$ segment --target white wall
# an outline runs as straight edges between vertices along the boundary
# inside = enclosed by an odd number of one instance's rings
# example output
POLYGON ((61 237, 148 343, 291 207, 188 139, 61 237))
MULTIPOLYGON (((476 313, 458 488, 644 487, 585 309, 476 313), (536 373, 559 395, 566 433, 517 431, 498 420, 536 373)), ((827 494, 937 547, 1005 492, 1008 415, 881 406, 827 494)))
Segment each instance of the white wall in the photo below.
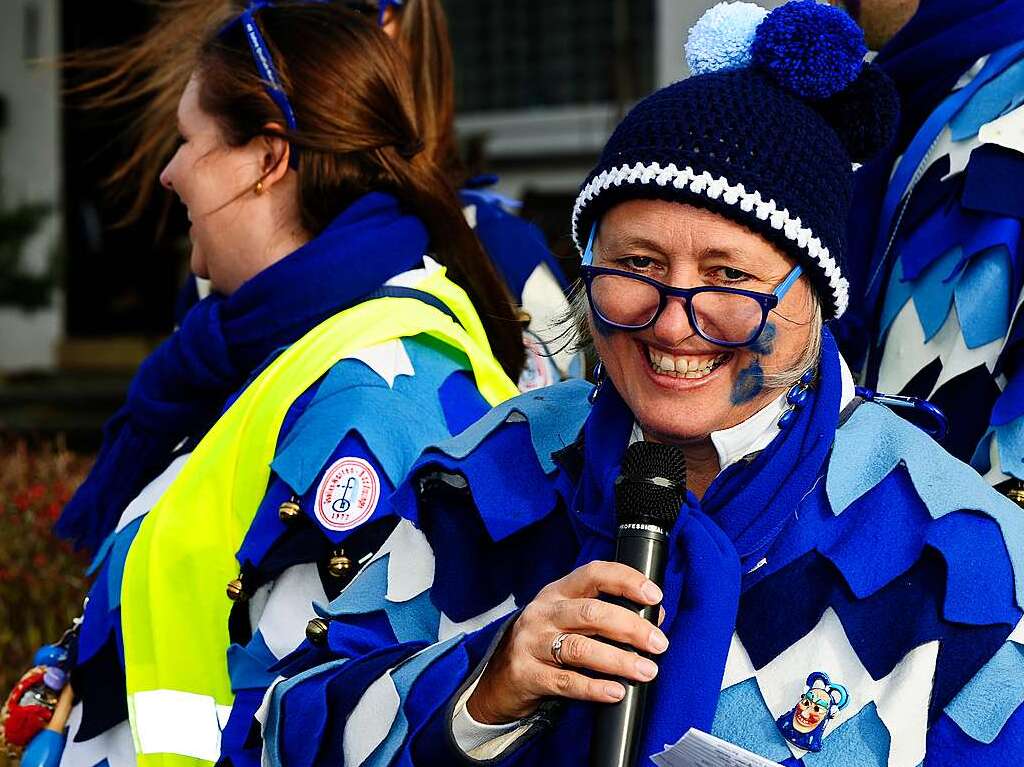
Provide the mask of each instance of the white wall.
MULTIPOLYGON (((59 0, 0 0, 0 91, 7 103, 7 124, 0 136, 0 203, 7 209, 25 202, 46 202, 59 207, 62 193, 59 95, 59 77, 52 63, 26 62, 25 18, 27 8, 34 8, 38 19, 37 54, 44 59, 53 60, 60 48, 59 0)), ((0 306, 0 373, 32 369, 52 368, 56 363, 56 345, 63 332, 63 296, 56 291, 50 308, 28 313, 0 306)), ((47 268, 61 237, 60 216, 55 212, 28 244, 22 264, 40 273, 47 268)))

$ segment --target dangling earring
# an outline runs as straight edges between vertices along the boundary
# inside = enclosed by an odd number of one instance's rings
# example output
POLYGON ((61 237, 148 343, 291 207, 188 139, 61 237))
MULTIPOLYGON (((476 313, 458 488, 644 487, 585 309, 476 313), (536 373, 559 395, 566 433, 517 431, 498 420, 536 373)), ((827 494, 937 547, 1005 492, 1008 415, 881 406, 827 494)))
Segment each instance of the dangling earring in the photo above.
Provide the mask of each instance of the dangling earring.
POLYGON ((595 385, 588 397, 588 401, 593 404, 607 376, 603 361, 599 360, 593 371, 593 376, 595 385))
POLYGON ((261 195, 264 191, 264 186, 262 180, 259 180, 255 186, 254 191, 257 196, 261 195))

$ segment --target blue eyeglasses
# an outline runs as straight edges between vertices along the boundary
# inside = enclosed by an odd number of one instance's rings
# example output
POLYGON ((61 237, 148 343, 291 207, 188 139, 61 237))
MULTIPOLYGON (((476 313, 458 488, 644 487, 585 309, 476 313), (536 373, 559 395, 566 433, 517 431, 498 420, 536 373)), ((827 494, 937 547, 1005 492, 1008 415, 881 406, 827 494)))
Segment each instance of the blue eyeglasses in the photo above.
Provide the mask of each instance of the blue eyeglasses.
POLYGON ((765 326, 769 312, 776 307, 802 273, 801 267, 797 264, 771 294, 727 287, 705 286, 693 288, 678 288, 667 285, 646 276, 616 269, 592 266, 592 251, 596 230, 596 223, 592 228, 584 255, 581 273, 590 304, 597 318, 606 325, 620 330, 639 331, 654 326, 671 298, 683 299, 691 326, 700 337, 716 345, 732 348, 751 344, 760 336, 765 326))

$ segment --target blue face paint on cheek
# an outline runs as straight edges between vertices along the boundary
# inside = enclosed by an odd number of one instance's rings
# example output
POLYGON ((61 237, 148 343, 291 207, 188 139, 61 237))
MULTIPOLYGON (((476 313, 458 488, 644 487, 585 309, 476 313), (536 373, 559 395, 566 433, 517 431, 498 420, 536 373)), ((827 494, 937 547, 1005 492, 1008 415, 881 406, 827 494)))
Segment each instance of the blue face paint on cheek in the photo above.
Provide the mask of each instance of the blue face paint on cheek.
POLYGON ((773 353, 777 334, 776 326, 772 323, 767 323, 758 338, 747 347, 754 353, 760 356, 767 356, 773 353))
POLYGON ((732 405, 740 405, 749 402, 763 390, 764 382, 764 373, 759 358, 773 354, 777 332, 774 324, 768 323, 764 328, 760 336, 748 347, 755 355, 749 365, 740 371, 732 387, 731 398, 732 405))
POLYGON ((749 366, 740 371, 732 387, 731 398, 732 404, 739 405, 750 401, 762 391, 764 378, 763 370, 756 357, 749 366))

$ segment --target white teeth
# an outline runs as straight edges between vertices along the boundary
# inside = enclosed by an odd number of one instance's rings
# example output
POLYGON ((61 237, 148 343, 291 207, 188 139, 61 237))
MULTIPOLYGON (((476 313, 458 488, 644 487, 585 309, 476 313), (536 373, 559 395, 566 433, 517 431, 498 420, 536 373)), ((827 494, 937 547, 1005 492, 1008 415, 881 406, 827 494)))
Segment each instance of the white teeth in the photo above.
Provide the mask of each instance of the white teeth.
POLYGON ((711 373, 728 355, 723 353, 712 358, 698 357, 672 356, 648 347, 648 356, 654 370, 658 373, 675 377, 693 379, 705 377, 711 373))

